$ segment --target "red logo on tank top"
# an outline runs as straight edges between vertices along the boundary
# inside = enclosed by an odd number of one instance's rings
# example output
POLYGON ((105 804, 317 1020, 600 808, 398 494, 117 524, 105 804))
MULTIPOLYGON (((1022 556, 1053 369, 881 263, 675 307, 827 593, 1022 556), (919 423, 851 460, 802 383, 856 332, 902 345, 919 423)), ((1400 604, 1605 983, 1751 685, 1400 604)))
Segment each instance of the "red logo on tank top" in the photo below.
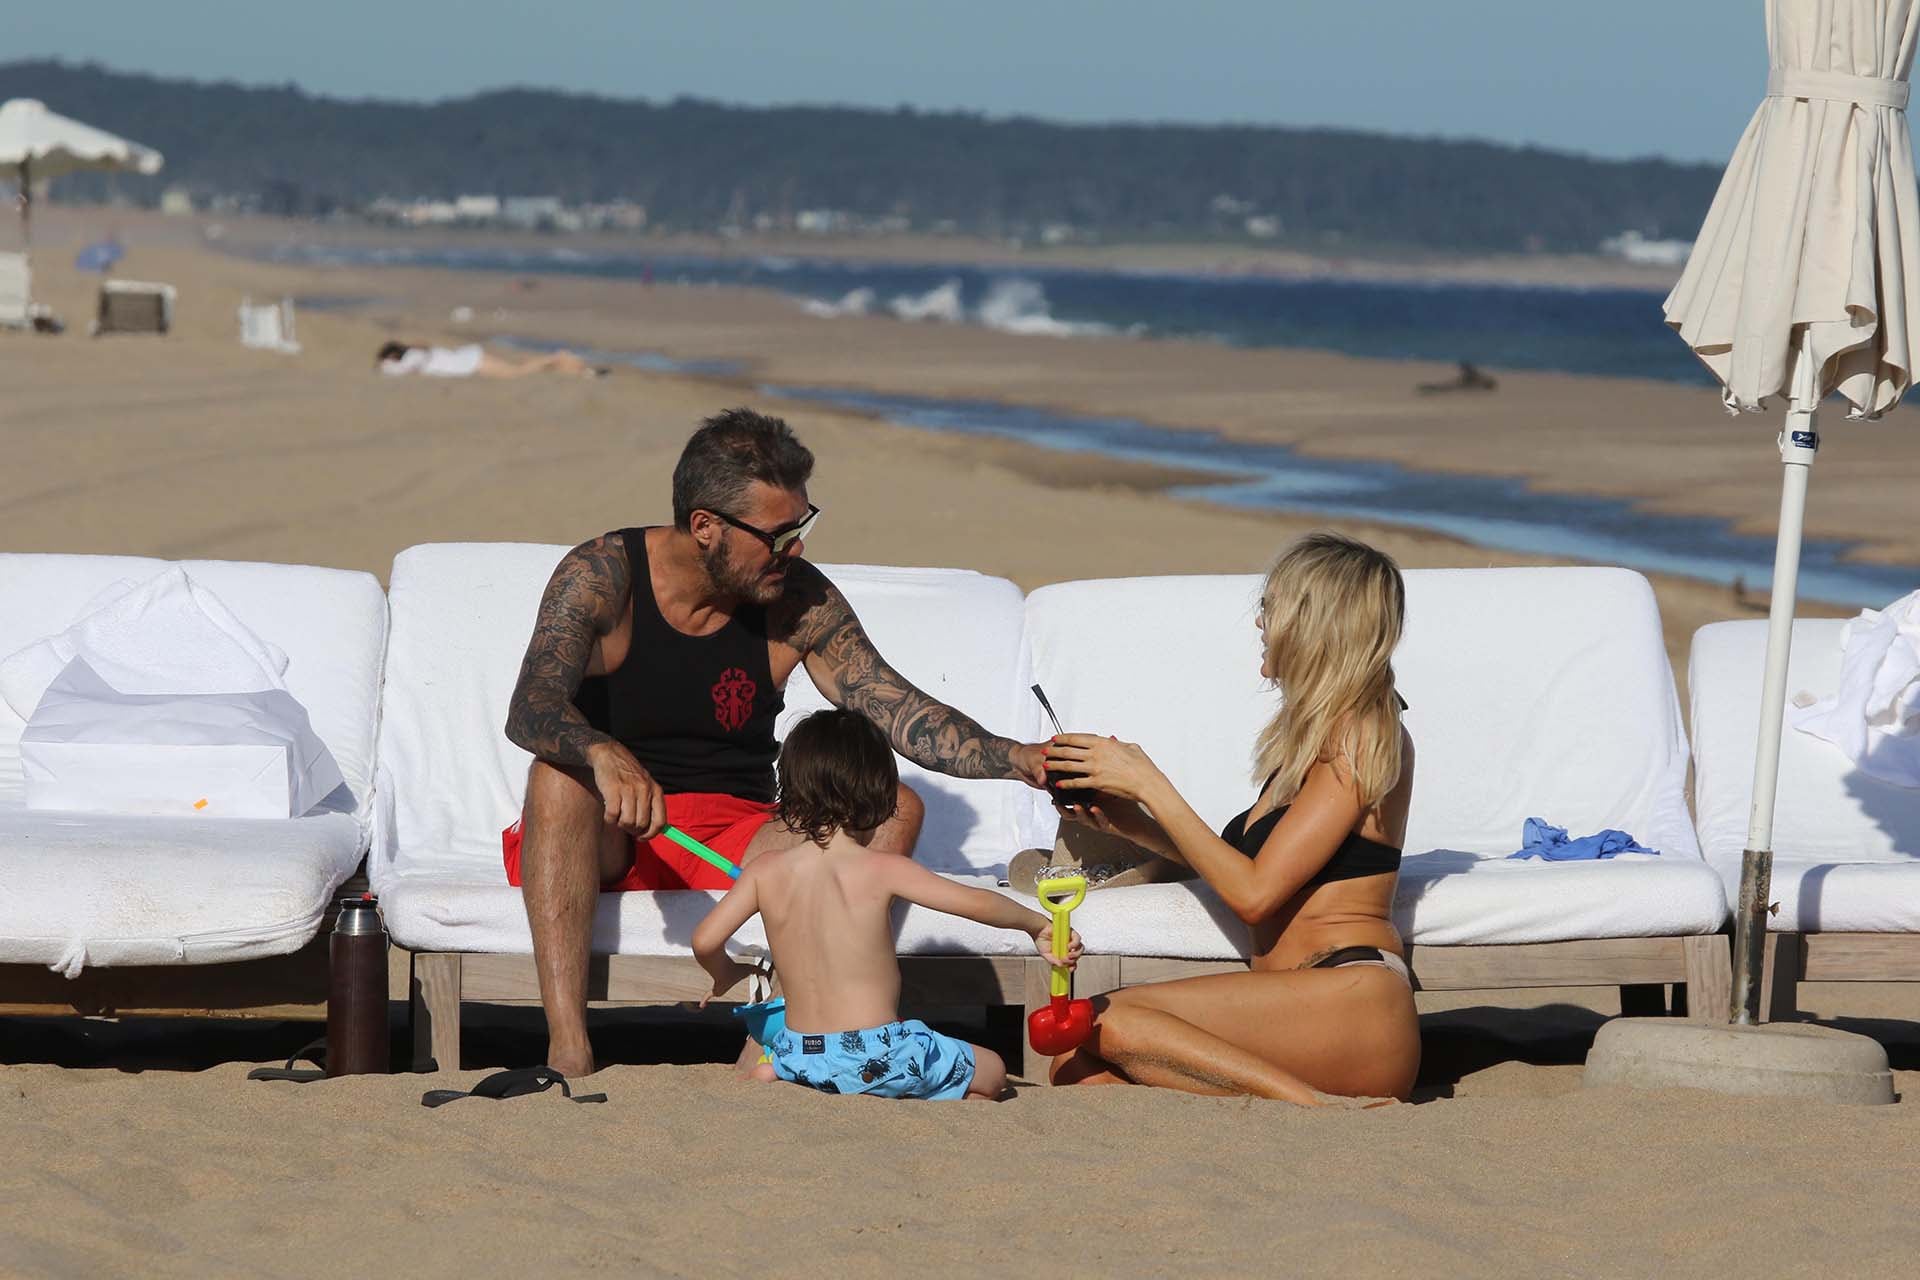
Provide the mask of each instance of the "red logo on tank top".
POLYGON ((730 668, 723 672, 711 690, 716 719, 721 726, 730 732, 737 731, 745 726, 751 718, 757 686, 744 669, 730 668))

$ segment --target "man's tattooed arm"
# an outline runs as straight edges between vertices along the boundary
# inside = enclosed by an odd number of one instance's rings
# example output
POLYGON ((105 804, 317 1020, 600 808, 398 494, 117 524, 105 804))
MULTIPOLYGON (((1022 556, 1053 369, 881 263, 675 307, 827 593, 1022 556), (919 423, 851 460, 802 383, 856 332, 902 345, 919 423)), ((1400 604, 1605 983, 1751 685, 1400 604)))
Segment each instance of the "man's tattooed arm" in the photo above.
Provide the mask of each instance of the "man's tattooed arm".
POLYGON ((608 534, 571 550, 554 572, 545 591, 508 712, 505 736, 538 758, 556 764, 587 765, 589 749, 612 738, 590 727, 573 702, 590 660, 595 640, 612 629, 630 596, 630 564, 620 534, 608 534))
POLYGON ((930 697, 906 680, 879 654, 841 592, 813 566, 802 561, 792 568, 783 601, 769 615, 775 636, 799 650, 817 687, 832 704, 861 713, 885 733, 897 752, 925 768, 961 778, 1007 779, 1025 776, 1013 764, 1011 753, 1021 744, 991 733, 965 714, 930 697))

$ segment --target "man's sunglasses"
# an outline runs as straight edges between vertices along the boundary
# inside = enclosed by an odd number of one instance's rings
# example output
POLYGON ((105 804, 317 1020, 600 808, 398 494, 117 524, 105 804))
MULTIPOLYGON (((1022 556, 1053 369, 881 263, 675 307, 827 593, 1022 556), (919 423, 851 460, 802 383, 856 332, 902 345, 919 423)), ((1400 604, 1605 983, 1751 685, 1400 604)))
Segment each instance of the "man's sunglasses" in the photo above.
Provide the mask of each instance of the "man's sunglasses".
POLYGON ((725 523, 750 534, 759 540, 776 556, 782 555, 796 542, 802 541, 810 535, 820 516, 820 509, 810 503, 807 515, 796 522, 772 531, 763 530, 720 511, 714 510, 709 512, 725 523))

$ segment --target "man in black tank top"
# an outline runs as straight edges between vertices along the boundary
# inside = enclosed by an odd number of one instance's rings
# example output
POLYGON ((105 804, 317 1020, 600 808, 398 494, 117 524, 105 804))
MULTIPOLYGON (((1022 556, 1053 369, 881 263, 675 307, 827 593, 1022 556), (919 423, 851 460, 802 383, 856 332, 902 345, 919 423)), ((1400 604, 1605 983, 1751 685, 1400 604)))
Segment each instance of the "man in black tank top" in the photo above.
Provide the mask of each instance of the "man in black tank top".
MULTIPOLYGON (((737 408, 706 420, 685 447, 673 475, 674 525, 615 531, 578 546, 559 563, 546 589, 509 709, 506 736, 533 754, 522 820, 503 835, 508 882, 522 884, 550 1038, 547 1064, 570 1076, 595 1070, 585 1024, 586 979, 595 901, 601 890, 726 888, 727 879, 660 835, 670 823, 738 862, 803 839, 768 820, 773 797, 774 727, 790 672, 802 663, 827 700, 870 718, 900 753, 926 768, 960 777, 1045 782, 1040 747, 1004 739, 911 685, 878 654, 843 596, 800 552, 819 514, 806 498, 814 458, 780 419, 737 408)), ((897 815, 877 832, 871 847, 910 855, 924 813, 918 797, 902 784, 897 815)))

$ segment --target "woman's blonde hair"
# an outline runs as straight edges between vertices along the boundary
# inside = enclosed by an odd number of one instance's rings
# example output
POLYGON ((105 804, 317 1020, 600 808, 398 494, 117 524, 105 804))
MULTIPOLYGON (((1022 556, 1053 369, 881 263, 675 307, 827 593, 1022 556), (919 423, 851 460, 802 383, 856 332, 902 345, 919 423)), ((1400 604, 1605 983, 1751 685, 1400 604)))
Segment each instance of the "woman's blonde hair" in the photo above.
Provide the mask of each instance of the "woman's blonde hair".
POLYGON ((1260 607, 1264 620, 1265 668, 1283 692, 1283 705, 1258 738, 1254 753, 1256 782, 1276 774, 1281 798, 1295 795, 1317 760, 1344 757, 1365 808, 1375 807, 1397 783, 1402 765, 1400 710, 1391 658, 1402 632, 1405 587, 1397 564, 1387 555, 1357 540, 1319 531, 1300 539, 1283 553, 1266 575, 1260 607))

